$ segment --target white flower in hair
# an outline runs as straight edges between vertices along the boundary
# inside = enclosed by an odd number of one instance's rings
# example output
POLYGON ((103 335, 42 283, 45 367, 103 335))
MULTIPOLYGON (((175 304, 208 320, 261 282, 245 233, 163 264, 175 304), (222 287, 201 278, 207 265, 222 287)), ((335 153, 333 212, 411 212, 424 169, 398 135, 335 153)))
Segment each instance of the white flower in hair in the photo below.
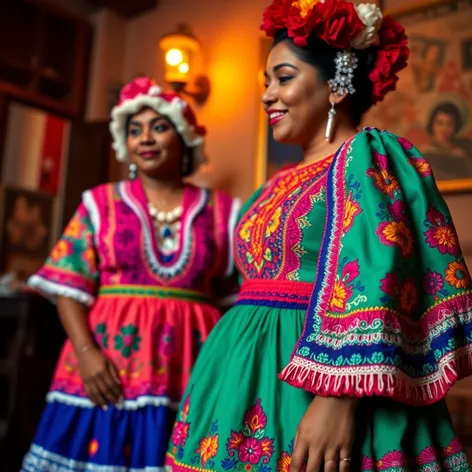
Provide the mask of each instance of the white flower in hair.
POLYGON ((351 42, 351 47, 358 49, 366 49, 372 46, 377 45, 379 40, 378 35, 378 31, 381 27, 383 16, 380 8, 373 4, 363 3, 355 6, 359 18, 363 23, 366 26, 363 31, 358 34, 351 42))

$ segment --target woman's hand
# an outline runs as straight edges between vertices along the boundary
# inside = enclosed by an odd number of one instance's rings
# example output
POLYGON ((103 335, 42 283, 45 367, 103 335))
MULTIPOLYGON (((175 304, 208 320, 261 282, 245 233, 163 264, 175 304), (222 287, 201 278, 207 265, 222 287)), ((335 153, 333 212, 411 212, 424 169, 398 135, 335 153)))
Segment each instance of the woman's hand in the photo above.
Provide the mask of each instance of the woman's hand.
POLYGON ((354 437, 354 420, 359 399, 347 397, 326 397, 316 396, 300 422, 297 430, 290 468, 290 472, 348 472, 350 465, 351 450, 354 437))
POLYGON ((94 404, 101 406, 106 411, 108 403, 117 404, 121 398, 121 385, 118 373, 116 368, 109 359, 104 356, 95 346, 78 356, 79 362, 79 371, 85 386, 86 393, 94 404))

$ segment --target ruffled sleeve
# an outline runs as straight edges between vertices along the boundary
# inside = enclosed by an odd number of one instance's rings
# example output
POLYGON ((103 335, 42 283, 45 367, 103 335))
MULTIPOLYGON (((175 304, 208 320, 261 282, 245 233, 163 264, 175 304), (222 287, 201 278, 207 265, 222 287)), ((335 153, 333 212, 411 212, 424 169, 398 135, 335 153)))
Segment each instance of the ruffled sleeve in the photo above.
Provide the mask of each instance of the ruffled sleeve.
POLYGON ((288 365, 279 376, 288 383, 316 394, 327 396, 386 396, 405 403, 421 405, 433 403, 443 398, 455 381, 472 374, 472 285, 449 211, 436 186, 429 164, 412 144, 388 132, 366 129, 347 142, 337 154, 330 169, 327 186, 327 217, 315 284, 303 333, 288 365))
POLYGON ((69 297, 89 306, 94 303, 99 283, 98 260, 95 244, 95 232, 87 206, 87 193, 65 230, 62 236, 53 249, 50 255, 41 269, 29 279, 28 285, 53 301, 59 296, 69 297))

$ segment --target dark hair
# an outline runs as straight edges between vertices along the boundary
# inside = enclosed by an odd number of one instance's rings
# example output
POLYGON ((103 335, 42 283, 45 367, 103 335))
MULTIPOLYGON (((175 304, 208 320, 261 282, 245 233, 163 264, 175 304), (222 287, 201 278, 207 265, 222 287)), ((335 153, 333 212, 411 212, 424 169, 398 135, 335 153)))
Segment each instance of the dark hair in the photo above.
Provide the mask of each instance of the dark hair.
MULTIPOLYGON (((332 47, 322 40, 313 34, 308 37, 307 46, 301 47, 295 45, 289 36, 286 29, 282 29, 277 32, 274 38, 272 47, 283 42, 287 42, 290 48, 298 58, 304 62, 313 66, 319 73, 321 80, 327 81, 334 78, 336 70, 335 63, 336 54, 341 50, 332 47)), ((354 94, 349 96, 349 112, 355 124, 359 125, 363 114, 372 106, 372 91, 373 85, 368 76, 373 68, 375 57, 375 47, 364 50, 354 50, 358 59, 358 66, 354 73, 353 85, 356 91, 354 94)))
POLYGON ((463 124, 462 118, 458 107, 454 103, 450 102, 444 102, 435 107, 431 113, 427 127, 427 131, 428 131, 430 135, 433 135, 433 127, 434 121, 437 115, 441 113, 451 116, 454 120, 454 125, 455 133, 458 133, 461 128, 462 128, 463 124))
MULTIPOLYGON (((171 120, 164 116, 163 116, 175 130, 180 140, 183 147, 186 151, 188 156, 188 160, 184 167, 184 153, 181 157, 180 167, 181 171, 182 177, 188 177, 194 173, 197 170, 195 165, 194 148, 188 147, 185 143, 180 133, 178 133, 174 124, 171 120)), ((127 116, 125 126, 126 136, 129 132, 129 127, 134 114, 127 116)))

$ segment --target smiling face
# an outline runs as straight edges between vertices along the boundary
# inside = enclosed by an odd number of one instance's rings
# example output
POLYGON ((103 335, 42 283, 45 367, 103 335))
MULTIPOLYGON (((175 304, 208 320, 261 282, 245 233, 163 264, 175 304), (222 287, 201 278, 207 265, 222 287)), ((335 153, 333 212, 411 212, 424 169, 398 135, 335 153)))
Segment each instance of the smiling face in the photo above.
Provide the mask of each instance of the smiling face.
POLYGON ((144 108, 130 118, 127 133, 127 145, 129 157, 132 163, 136 164, 139 173, 152 178, 169 180, 181 177, 181 157, 185 151, 185 147, 180 136, 176 131, 174 126, 168 119, 149 108, 144 108))
POLYGON ((265 74, 266 80, 266 90, 262 99, 265 109, 269 116, 269 122, 273 129, 274 139, 279 142, 301 145, 306 147, 313 137, 325 124, 330 105, 329 103, 330 89, 326 81, 320 80, 317 70, 311 65, 298 58, 290 48, 287 42, 283 41, 274 46, 269 55, 265 74))

